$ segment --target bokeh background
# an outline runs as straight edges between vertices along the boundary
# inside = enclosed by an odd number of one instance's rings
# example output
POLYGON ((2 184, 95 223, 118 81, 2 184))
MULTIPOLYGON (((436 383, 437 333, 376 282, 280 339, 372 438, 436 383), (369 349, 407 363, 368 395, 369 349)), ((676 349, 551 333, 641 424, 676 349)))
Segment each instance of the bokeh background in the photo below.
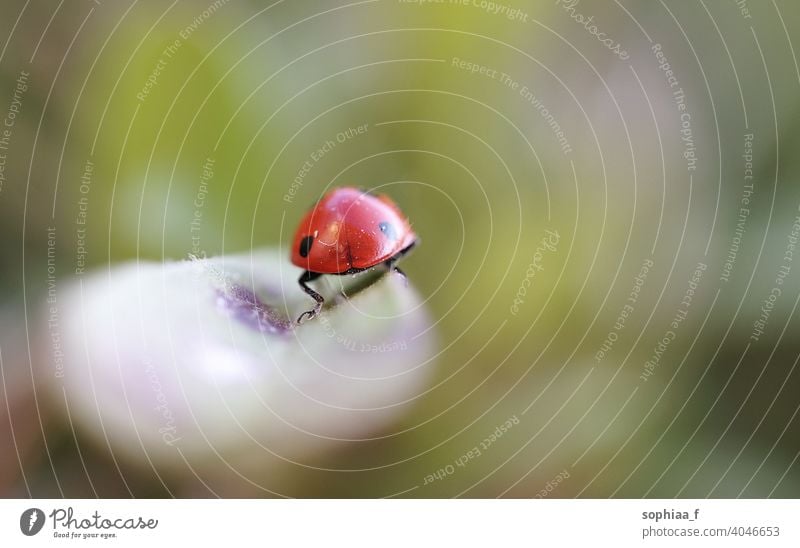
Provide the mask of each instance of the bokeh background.
POLYGON ((800 382, 797 307, 800 296, 800 256, 795 249, 800 202, 800 6, 791 1, 402 1, 80 1, 4 0, 0 13, 0 230, 0 400, 0 495, 8 497, 288 496, 293 497, 796 497, 800 492, 800 382), (214 256, 273 246, 285 253, 296 222, 325 190, 345 183, 381 189, 400 203, 422 243, 403 264, 411 283, 424 298, 439 345, 427 382, 397 416, 362 440, 341 441, 297 464, 270 465, 258 476, 232 474, 224 462, 199 473, 180 466, 158 471, 153 463, 111 452, 84 423, 64 414, 42 304, 76 278, 76 270, 105 269, 122 262, 185 260, 190 254, 214 256))

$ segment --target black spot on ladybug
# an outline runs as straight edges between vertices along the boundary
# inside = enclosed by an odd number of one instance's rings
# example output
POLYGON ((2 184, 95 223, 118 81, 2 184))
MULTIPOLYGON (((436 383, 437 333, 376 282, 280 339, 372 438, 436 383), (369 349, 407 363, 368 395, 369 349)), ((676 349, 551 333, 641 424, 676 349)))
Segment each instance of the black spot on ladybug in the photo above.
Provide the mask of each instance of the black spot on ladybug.
POLYGON ((393 225, 385 221, 379 223, 379 227, 382 233, 388 238, 392 240, 397 240, 397 234, 395 230, 393 225))
POLYGON ((306 258, 308 255, 314 240, 314 236, 306 236, 301 240, 299 248, 299 253, 301 257, 306 258))

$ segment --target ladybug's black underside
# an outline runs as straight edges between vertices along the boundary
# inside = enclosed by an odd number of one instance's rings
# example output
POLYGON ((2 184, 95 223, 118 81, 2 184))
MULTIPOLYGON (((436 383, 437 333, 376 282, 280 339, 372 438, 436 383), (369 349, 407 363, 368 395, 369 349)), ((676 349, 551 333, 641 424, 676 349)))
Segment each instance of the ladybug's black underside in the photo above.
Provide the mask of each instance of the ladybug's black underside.
MULTIPOLYGON (((304 292, 313 298, 316 302, 315 307, 301 314, 297 322, 301 324, 304 319, 312 319, 319 313, 324 303, 324 298, 318 293, 308 286, 307 283, 315 280, 325 274, 307 270, 299 277, 298 282, 304 292)), ((389 271, 393 270, 405 277, 405 274, 394 264, 398 261, 412 250, 417 244, 419 240, 415 240, 411 244, 404 248, 388 259, 380 263, 386 266, 389 271)), ((375 268, 376 264, 371 266, 360 268, 351 268, 345 271, 337 273, 331 273, 327 275, 343 275, 354 274, 375 268)))

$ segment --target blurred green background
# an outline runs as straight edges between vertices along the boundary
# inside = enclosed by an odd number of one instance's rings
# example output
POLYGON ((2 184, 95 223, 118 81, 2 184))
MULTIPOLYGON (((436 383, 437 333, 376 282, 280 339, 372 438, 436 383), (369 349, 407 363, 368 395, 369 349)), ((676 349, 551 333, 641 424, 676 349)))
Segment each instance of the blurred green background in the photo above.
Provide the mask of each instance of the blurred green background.
POLYGON ((264 493, 225 471, 202 482, 187 472, 156 476, 148 467, 114 459, 63 416, 53 415, 37 374, 35 333, 47 327, 33 315, 48 290, 48 251, 56 256, 58 284, 66 283, 85 259, 87 270, 129 260, 185 259, 190 253, 210 256, 272 246, 286 246, 301 215, 328 187, 348 184, 380 189, 391 195, 408 215, 423 243, 403 264, 411 282, 427 300, 441 345, 430 387, 374 440, 348 443, 261 480, 263 487, 286 496, 379 497, 408 490, 405 496, 554 497, 797 496, 800 491, 800 381, 796 310, 800 289, 800 265, 786 259, 800 202, 800 75, 794 48, 800 46, 800 6, 790 1, 750 3, 746 14, 733 2, 410 2, 404 1, 52 2, 11 0, 0 9, 0 117, 13 114, 0 191, 3 400, 1 495, 6 496, 259 496, 264 493), (511 419, 513 425, 464 467, 454 463, 511 419), (781 287, 757 341, 750 336, 774 287, 781 287), (675 332, 650 376, 642 376, 667 333, 675 332), (594 35, 601 32, 629 52, 623 60, 594 35), (706 266, 696 288, 689 282, 699 263, 706 266), (549 230, 558 232, 557 244, 541 249, 549 230), (330 139, 336 146, 315 160, 312 155, 330 139), (628 300, 638 278, 645 279, 634 303, 628 300), (351 137, 345 133, 364 124, 367 131, 351 137))

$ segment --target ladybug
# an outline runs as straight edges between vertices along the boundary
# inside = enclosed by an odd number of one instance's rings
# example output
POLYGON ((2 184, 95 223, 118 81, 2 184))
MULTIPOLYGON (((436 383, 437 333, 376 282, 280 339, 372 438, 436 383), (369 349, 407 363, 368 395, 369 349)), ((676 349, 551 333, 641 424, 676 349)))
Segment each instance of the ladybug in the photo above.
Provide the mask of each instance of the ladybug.
POLYGON ((374 195, 364 190, 351 187, 339 187, 325 194, 302 219, 295 234, 291 250, 291 260, 294 265, 306 269, 298 281, 302 289, 317 302, 314 308, 300 315, 298 323, 314 318, 320 311, 325 299, 306 284, 325 274, 338 275, 351 274, 367 270, 382 264, 390 271, 394 271, 406 277, 394 264, 415 246, 418 240, 409 223, 396 204, 386 195, 374 195))

